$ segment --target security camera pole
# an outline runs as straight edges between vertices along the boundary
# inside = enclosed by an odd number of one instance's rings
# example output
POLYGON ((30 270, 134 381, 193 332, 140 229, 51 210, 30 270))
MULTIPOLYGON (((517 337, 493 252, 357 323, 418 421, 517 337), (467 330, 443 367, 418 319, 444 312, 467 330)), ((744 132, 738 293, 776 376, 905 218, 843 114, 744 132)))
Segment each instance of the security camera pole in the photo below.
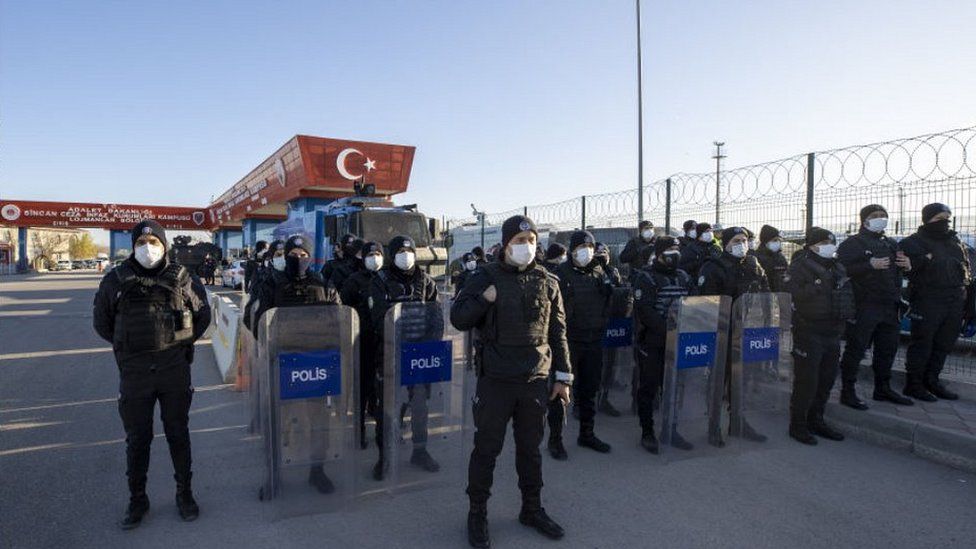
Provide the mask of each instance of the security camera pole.
POLYGON ((727 156, 722 154, 722 147, 726 144, 723 142, 714 141, 713 143, 716 148, 716 153, 712 158, 716 160, 716 195, 715 218, 715 222, 717 225, 720 221, 720 208, 721 186, 721 161, 727 156))

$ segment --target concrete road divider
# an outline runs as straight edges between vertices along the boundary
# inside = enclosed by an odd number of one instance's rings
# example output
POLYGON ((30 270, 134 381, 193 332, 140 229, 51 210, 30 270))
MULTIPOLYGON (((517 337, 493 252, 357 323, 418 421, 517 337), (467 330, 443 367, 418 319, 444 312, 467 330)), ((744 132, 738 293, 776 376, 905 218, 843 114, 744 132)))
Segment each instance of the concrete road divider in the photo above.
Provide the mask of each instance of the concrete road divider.
POLYGON ((241 309, 227 297, 211 294, 212 319, 211 340, 216 362, 222 378, 225 383, 232 383, 236 381, 237 369, 238 334, 240 325, 241 309))

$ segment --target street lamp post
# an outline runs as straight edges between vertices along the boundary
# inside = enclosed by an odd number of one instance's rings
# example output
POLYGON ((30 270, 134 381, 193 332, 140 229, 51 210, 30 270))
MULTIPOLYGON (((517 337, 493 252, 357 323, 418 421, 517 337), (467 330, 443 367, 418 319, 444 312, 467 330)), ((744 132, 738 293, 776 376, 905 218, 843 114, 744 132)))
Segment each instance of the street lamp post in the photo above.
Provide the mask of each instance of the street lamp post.
POLYGON ((641 23, 640 0, 636 0, 637 46, 637 95, 638 117, 638 223, 644 220, 644 195, 643 172, 643 133, 642 98, 642 73, 641 50, 641 23))
POLYGON ((720 221, 721 180, 721 160, 727 157, 722 152, 722 148, 725 144, 724 142, 714 141, 713 144, 716 148, 716 153, 712 158, 716 160, 716 189, 715 222, 717 225, 720 221))

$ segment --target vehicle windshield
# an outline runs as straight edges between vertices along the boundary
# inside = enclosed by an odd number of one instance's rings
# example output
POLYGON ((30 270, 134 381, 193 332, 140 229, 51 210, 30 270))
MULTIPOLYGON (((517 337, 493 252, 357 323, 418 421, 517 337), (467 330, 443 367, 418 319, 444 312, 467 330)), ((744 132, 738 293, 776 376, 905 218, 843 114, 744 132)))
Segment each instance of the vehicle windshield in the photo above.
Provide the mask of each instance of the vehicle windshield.
POLYGON ((428 233, 424 216, 418 213, 404 212, 364 211, 359 215, 361 222, 362 238, 367 241, 374 241, 385 246, 394 236, 405 235, 415 240, 416 247, 425 247, 429 245, 428 233))

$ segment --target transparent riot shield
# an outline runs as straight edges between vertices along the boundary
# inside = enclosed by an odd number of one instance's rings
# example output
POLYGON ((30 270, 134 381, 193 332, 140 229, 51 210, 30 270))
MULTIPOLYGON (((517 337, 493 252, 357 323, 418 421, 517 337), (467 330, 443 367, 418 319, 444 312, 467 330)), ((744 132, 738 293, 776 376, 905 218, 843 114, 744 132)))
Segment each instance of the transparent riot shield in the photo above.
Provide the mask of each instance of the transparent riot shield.
POLYGON ((362 456, 356 449, 356 419, 359 378, 356 366, 358 319, 353 309, 339 305, 323 305, 272 309, 266 312, 258 326, 258 354, 254 377, 261 376, 259 384, 262 437, 265 450, 265 472, 259 495, 267 504, 273 519, 277 519, 338 509, 361 493, 355 474, 357 462, 362 456))
POLYGON ((610 303, 610 315, 603 343, 603 368, 600 392, 598 396, 598 410, 603 411, 632 409, 635 413, 636 395, 636 377, 637 373, 634 347, 635 331, 635 320, 632 316, 633 310, 633 299, 630 287, 614 288, 610 303))
POLYGON ((261 432, 261 397, 261 391, 260 387, 261 381, 266 375, 260 373, 262 364, 258 362, 258 348, 257 341, 253 334, 244 324, 241 319, 238 329, 236 356, 236 363, 237 375, 235 384, 241 391, 245 391, 248 395, 247 416, 248 433, 255 434, 261 432))
POLYGON ((662 390, 660 431, 659 438, 662 456, 669 460, 708 455, 725 446, 726 440, 720 425, 724 424, 722 399, 725 385, 725 366, 730 304, 731 299, 725 296, 697 296, 682 298, 671 305, 668 315, 668 329, 665 356, 664 381, 662 390))
POLYGON ((791 296, 785 293, 747 293, 737 298, 732 308, 730 333, 731 343, 731 378, 730 382, 731 434, 747 444, 758 441, 756 435, 785 437, 787 432, 792 362, 789 352, 791 296))
POLYGON ((386 313, 383 338, 382 425, 384 478, 391 489, 412 489, 442 482, 457 483, 466 462, 463 452, 464 440, 470 436, 466 424, 466 385, 470 384, 469 355, 464 333, 456 330, 445 319, 443 305, 437 302, 396 304, 386 313))

